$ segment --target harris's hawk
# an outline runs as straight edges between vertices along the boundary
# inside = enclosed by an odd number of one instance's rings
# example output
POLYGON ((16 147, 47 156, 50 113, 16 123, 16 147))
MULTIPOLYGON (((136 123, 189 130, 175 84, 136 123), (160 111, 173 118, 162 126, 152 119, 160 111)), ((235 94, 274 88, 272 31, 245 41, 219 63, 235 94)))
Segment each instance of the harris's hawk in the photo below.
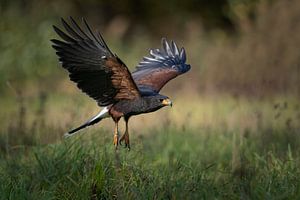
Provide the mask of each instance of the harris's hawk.
POLYGON ((79 130, 91 125, 95 124, 105 118, 110 117, 114 120, 115 124, 113 143, 116 147, 124 141, 126 147, 130 148, 128 129, 128 121, 131 116, 146 113, 153 112, 165 106, 172 106, 171 100, 166 96, 159 94, 160 89, 170 80, 190 70, 190 65, 186 63, 186 54, 184 48, 179 49, 173 40, 170 44, 164 37, 162 40, 162 47, 159 49, 151 49, 149 57, 143 57, 142 61, 137 66, 135 71, 131 73, 119 57, 110 50, 100 33, 93 32, 85 19, 82 19, 83 25, 81 28, 71 16, 69 24, 62 18, 62 23, 66 31, 64 32, 55 26, 53 26, 56 33, 60 36, 62 40, 52 39, 54 49, 55 49, 63 68, 65 68, 69 73, 70 80, 74 81, 81 90, 93 99, 97 101, 98 105, 104 108, 95 116, 82 125, 66 133, 66 136, 70 136, 79 130), (126 123, 126 130, 122 137, 119 138, 118 127, 118 122, 123 116, 126 123))

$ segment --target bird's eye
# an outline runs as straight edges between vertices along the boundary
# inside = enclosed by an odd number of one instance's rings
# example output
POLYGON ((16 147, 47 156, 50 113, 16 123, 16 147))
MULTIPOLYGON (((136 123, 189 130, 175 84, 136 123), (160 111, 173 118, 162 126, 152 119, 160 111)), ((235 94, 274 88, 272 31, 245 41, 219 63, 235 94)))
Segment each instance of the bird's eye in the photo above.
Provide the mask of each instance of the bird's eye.
POLYGON ((164 99, 159 99, 161 103, 164 99))

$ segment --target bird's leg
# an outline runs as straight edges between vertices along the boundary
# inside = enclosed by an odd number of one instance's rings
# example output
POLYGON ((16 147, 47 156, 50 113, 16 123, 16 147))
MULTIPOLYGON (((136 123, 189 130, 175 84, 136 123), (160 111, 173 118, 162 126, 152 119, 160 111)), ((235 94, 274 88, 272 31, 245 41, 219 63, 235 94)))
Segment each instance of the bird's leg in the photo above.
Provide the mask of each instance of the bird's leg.
POLYGON ((119 139, 118 126, 118 121, 115 121, 115 123, 114 136, 113 143, 114 145, 117 150, 117 148, 119 143, 119 139))
POLYGON ((125 149, 126 147, 130 150, 129 134, 128 131, 128 119, 125 119, 126 124, 126 128, 125 132, 120 139, 119 141, 121 146, 122 141, 125 140, 125 149))

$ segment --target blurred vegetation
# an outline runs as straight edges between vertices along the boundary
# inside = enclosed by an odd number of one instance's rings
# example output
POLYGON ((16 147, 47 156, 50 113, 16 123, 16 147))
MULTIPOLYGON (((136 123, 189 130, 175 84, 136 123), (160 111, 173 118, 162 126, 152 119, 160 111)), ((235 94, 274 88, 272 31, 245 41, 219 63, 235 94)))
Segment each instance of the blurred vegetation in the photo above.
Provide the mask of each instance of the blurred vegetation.
POLYGON ((144 54, 146 55, 149 48, 158 47, 160 38, 164 36, 177 41, 179 45, 183 45, 188 53, 188 61, 192 64, 194 72, 193 83, 199 87, 199 92, 224 91, 236 95, 242 94, 258 96, 281 93, 292 92, 299 95, 299 66, 300 60, 298 50, 300 46, 299 28, 300 24, 299 4, 297 0, 285 1, 249 1, 245 0, 183 1, 175 0, 171 2, 151 1, 98 1, 94 0, 84 1, 45 1, 31 0, 27 1, 18 0, 12 1, 4 0, 0 1, 0 31, 0 92, 7 92, 7 80, 15 87, 24 87, 24 83, 34 85, 38 82, 39 87, 53 90, 56 84, 51 83, 66 80, 66 74, 58 66, 56 57, 48 39, 56 37, 52 29, 51 24, 60 24, 60 17, 73 16, 78 19, 85 16, 94 28, 101 30, 113 51, 119 55, 132 70, 144 54))
POLYGON ((296 0, 261 0, 165 1, 130 1, 78 0, 74 1, 0 0, 0 182, 5 184, 0 184, 0 199, 132 199, 278 199, 300 199, 300 165, 299 161, 300 139, 300 53, 300 2, 296 0), (81 132, 85 135, 62 140, 63 133, 97 113, 99 109, 95 102, 80 92, 68 78, 67 74, 60 66, 49 40, 56 37, 52 28, 53 24, 60 26, 60 18, 70 16, 79 19, 84 16, 95 29, 100 30, 110 47, 132 70, 150 48, 159 48, 161 36, 175 40, 179 46, 185 46, 192 71, 168 84, 161 92, 173 98, 174 106, 171 110, 166 108, 154 113, 133 118, 130 123, 132 149, 130 153, 122 149, 115 155, 112 144, 112 123, 108 119, 81 132))

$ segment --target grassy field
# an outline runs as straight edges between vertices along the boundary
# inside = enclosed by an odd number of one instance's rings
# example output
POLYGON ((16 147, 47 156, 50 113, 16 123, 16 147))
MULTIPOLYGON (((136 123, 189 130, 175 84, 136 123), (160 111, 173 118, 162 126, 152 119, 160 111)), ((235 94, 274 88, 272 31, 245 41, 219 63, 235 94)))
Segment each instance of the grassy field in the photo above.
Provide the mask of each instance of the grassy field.
POLYGON ((111 134, 105 131, 79 136, 50 145, 39 145, 32 147, 20 146, 10 150, 5 154, 1 153, 0 172, 0 189, 1 199, 156 199, 300 199, 300 165, 299 154, 300 150, 299 131, 286 129, 280 130, 261 130, 253 134, 246 133, 241 135, 236 132, 220 131, 215 131, 211 129, 189 130, 176 130, 168 127, 160 130, 153 130, 151 135, 139 136, 132 135, 132 149, 129 153, 124 147, 115 152, 113 147, 111 134))
POLYGON ((295 98, 279 98, 263 100, 238 99, 226 97, 193 97, 189 107, 183 110, 184 100, 175 96, 173 109, 165 109, 153 114, 138 117, 131 119, 131 151, 122 148, 115 152, 112 142, 112 124, 109 120, 85 130, 80 134, 67 139, 61 139, 66 127, 75 126, 87 118, 96 106, 78 93, 75 98, 54 95, 33 100, 29 97, 22 103, 2 99, 1 104, 6 106, 7 113, 17 113, 6 120, 4 114, 2 116, 0 175, 0 199, 193 199, 300 199, 300 157, 299 106, 295 98), (75 113, 73 105, 81 105, 75 113), (11 120, 12 124, 4 128, 11 120))

